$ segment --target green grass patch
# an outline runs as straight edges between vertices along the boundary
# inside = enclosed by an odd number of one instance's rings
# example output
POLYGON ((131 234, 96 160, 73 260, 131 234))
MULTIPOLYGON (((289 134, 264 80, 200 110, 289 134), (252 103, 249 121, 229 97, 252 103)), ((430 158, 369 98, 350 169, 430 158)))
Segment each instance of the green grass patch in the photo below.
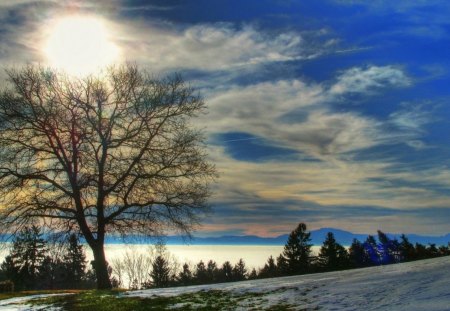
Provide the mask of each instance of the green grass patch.
MULTIPOLYGON (((114 291, 87 290, 83 291, 57 291, 45 292, 50 294, 71 292, 73 295, 54 296, 28 301, 27 304, 40 305, 51 305, 67 311, 89 311, 93 310, 100 311, 125 311, 132 310, 136 311, 157 310, 215 311, 235 310, 238 306, 248 310, 259 310, 284 311, 295 310, 294 306, 286 304, 280 304, 268 307, 268 300, 264 297, 267 293, 242 293, 242 294, 219 290, 206 290, 169 297, 154 296, 145 298, 143 297, 132 297, 128 296, 121 291, 114 291)), ((44 292, 33 292, 31 294, 46 293, 44 292)))
POLYGON ((85 311, 91 310, 102 311, 118 311, 133 310, 137 311, 152 310, 184 310, 188 311, 233 310, 241 300, 254 296, 253 294, 233 295, 227 292, 217 290, 203 291, 171 297, 153 297, 149 298, 131 297, 122 294, 116 291, 103 291, 94 290, 90 291, 79 292, 72 295, 60 296, 54 296, 30 301, 29 303, 36 305, 51 305, 56 306, 68 311, 76 310, 85 311))

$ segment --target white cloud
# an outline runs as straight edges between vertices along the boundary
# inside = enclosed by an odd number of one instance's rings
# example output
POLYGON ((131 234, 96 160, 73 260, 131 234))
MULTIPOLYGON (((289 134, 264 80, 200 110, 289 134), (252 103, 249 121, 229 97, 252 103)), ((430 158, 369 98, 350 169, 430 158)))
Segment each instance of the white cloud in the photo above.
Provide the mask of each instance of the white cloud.
POLYGON ((298 80, 280 81, 273 83, 262 83, 246 87, 234 87, 209 99, 209 114, 202 124, 207 124, 209 131, 214 132, 242 131, 265 139, 279 146, 290 148, 318 157, 333 155, 369 147, 377 143, 373 138, 379 130, 377 121, 356 113, 344 112, 335 112, 326 107, 325 103, 330 99, 325 88, 318 84, 307 84, 298 80), (299 112, 307 116, 299 121, 294 117, 299 112), (287 122, 286 118, 291 118, 287 122))
POLYGON ((434 121, 436 117, 433 118, 430 108, 426 109, 424 108, 424 104, 420 104, 402 103, 403 108, 390 114, 387 122, 387 126, 391 126, 396 129, 395 133, 397 133, 398 141, 403 142, 412 148, 418 150, 430 147, 420 140, 426 133, 425 126, 434 121))
POLYGON ((268 34, 249 25, 241 27, 223 23, 195 25, 183 29, 167 28, 163 29, 146 25, 144 32, 142 26, 131 22, 123 30, 122 46, 127 47, 127 54, 130 60, 136 60, 153 68, 162 69, 191 69, 207 71, 237 69, 241 67, 254 66, 269 62, 278 62, 310 58, 315 57, 321 53, 318 48, 313 48, 304 40, 300 34, 293 32, 288 32, 277 34, 268 34))
POLYGON ((355 93, 371 93, 380 88, 392 86, 395 87, 405 87, 411 84, 410 80, 403 71, 392 66, 370 66, 369 68, 363 68, 355 67, 347 70, 340 75, 339 75, 335 84, 330 87, 330 92, 334 94, 355 93))
POLYGON ((293 149, 317 157, 338 156, 343 153, 360 150, 382 144, 403 142, 406 132, 409 140, 417 140, 418 131, 411 134, 409 129, 405 129, 406 121, 416 125, 416 129, 420 129, 423 124, 417 123, 420 117, 425 118, 423 113, 417 111, 399 112, 391 117, 387 124, 379 120, 351 111, 336 111, 330 104, 343 95, 355 92, 366 92, 375 88, 380 88, 388 86, 403 87, 410 84, 410 79, 400 70, 390 66, 380 67, 373 66, 368 68, 351 68, 339 76, 336 83, 329 87, 327 83, 307 83, 297 79, 261 83, 244 87, 234 86, 224 90, 219 90, 207 100, 210 108, 208 116, 202 123, 208 125, 208 130, 214 133, 219 133, 238 130, 255 136, 262 137, 276 145, 293 149), (387 125, 395 124, 395 131, 386 130, 387 125), (402 121, 404 126, 399 126, 402 121))
MULTIPOLYGON (((384 119, 375 119, 353 111, 336 111, 332 101, 350 92, 335 94, 329 84, 306 82, 297 79, 260 83, 244 87, 235 86, 218 90, 206 99, 209 106, 209 114, 198 123, 207 127, 209 133, 244 132, 260 138, 277 146, 290 148, 319 160, 315 162, 291 161, 272 159, 261 163, 238 160, 232 157, 223 146, 213 145, 210 153, 221 174, 220 189, 213 200, 234 205, 242 209, 264 202, 292 200, 292 208, 302 210, 302 202, 310 202, 324 206, 375 206, 405 210, 424 207, 443 207, 448 205, 449 197, 438 194, 431 188, 421 186, 420 182, 436 183, 445 187, 450 186, 450 181, 442 176, 449 174, 445 167, 439 175, 433 170, 418 172, 398 169, 396 159, 386 157, 355 161, 355 154, 372 147, 405 143, 417 149, 425 147, 421 140, 424 132, 423 128, 431 119, 431 114, 418 106, 404 104, 402 109, 384 119), (405 185, 397 185, 397 181, 405 181, 405 185), (391 185, 388 180, 393 180, 396 186, 391 185)), ((389 67, 383 69, 365 68, 355 68, 351 70, 365 78, 365 87, 375 86, 392 86, 403 87, 409 85, 409 78, 397 68, 389 67), (393 76, 379 72, 391 72, 393 76)))
POLYGON ((396 111, 390 114, 390 122, 399 128, 406 131, 423 132, 423 126, 431 122, 432 118, 431 113, 423 110, 421 105, 409 105, 405 103, 405 108, 396 111))

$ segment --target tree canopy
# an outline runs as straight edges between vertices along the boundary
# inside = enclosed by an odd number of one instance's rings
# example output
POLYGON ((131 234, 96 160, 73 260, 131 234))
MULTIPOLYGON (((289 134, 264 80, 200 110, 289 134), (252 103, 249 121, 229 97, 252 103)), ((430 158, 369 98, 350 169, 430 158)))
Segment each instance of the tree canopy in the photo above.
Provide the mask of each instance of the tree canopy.
POLYGON ((80 231, 93 251, 99 288, 110 288, 103 247, 105 235, 110 232, 147 234, 159 234, 167 229, 175 229, 188 234, 198 222, 198 216, 207 209, 207 199, 209 195, 209 184, 215 176, 215 167, 207 161, 201 130, 196 130, 190 120, 204 111, 205 105, 201 97, 178 76, 159 79, 133 65, 109 68, 97 76, 78 78, 69 77, 60 72, 32 66, 8 71, 9 82, 0 95, 0 220, 5 230, 17 230, 31 223, 37 223, 55 230, 80 231))

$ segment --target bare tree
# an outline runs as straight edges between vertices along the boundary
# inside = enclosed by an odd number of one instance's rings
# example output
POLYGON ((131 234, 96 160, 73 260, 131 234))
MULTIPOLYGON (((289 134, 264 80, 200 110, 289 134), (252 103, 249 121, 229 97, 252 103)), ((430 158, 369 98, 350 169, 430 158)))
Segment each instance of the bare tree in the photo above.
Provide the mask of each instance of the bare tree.
POLYGON ((132 250, 127 250, 123 257, 123 261, 124 271, 127 277, 128 281, 128 288, 133 289, 139 289, 146 279, 151 270, 151 265, 155 256, 152 248, 147 251, 149 252, 142 253, 138 253, 132 250), (133 286, 138 286, 138 288, 133 288, 133 286))
POLYGON ((170 228, 189 234, 198 221, 200 213, 207 210, 208 185, 216 174, 213 166, 206 160, 201 130, 195 130, 189 121, 204 110, 204 101, 178 76, 158 80, 132 64, 108 69, 97 76, 73 79, 55 71, 31 66, 21 69, 8 71, 9 83, 0 96, 0 219, 2 226, 11 232, 29 223, 38 223, 54 230, 79 230, 93 251, 98 288, 110 288, 104 249, 105 236, 109 233, 157 235, 170 228))
POLYGON ((118 257, 112 259, 111 266, 113 270, 112 273, 116 276, 117 276, 118 287, 121 288, 124 286, 124 282, 125 266, 124 261, 120 258, 116 258, 118 257))

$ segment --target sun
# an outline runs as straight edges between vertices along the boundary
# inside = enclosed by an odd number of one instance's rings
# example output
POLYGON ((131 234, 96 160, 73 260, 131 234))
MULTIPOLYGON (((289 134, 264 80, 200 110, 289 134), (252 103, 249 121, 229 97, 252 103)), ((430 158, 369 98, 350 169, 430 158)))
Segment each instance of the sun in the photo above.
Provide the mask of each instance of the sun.
POLYGON ((111 40, 111 36, 103 21, 98 18, 86 16, 68 16, 55 21, 49 28, 48 37, 45 43, 44 50, 48 63, 53 67, 63 70, 70 74, 79 75, 85 75, 93 73, 117 60, 119 55, 119 49, 111 40))

